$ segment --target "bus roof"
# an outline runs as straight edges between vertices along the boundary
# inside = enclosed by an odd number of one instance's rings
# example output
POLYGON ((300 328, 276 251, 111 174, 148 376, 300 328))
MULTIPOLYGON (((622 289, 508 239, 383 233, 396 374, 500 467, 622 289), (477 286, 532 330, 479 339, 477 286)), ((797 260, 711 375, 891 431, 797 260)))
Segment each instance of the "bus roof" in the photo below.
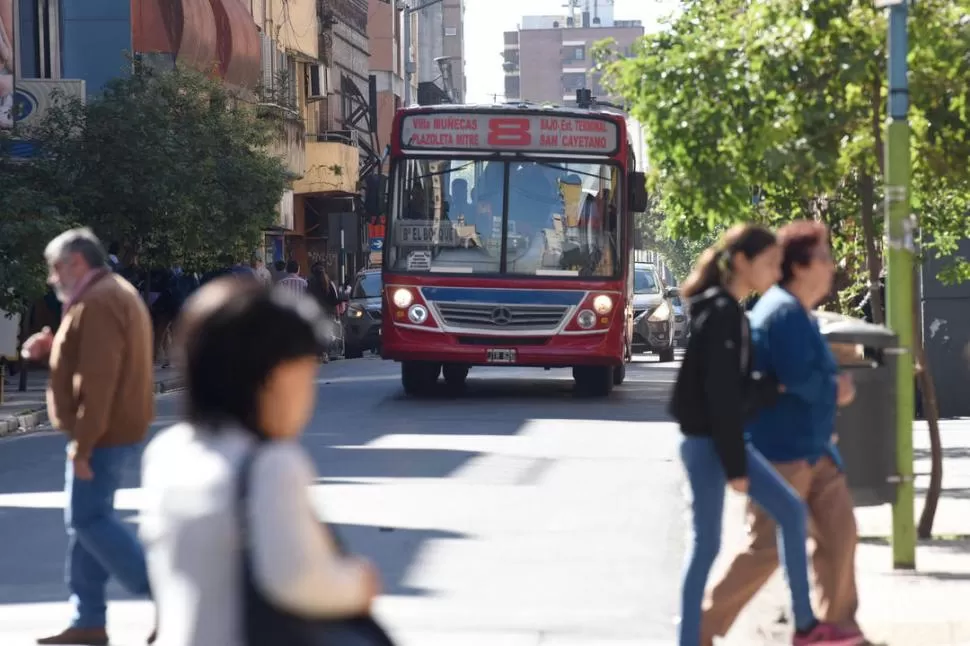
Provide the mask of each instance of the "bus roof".
POLYGON ((625 121, 628 117, 626 114, 606 107, 585 109, 573 106, 564 106, 523 102, 497 104, 443 104, 419 106, 413 106, 399 109, 396 117, 400 118, 407 114, 441 113, 504 113, 515 112, 556 116, 593 117, 606 118, 619 122, 625 121))

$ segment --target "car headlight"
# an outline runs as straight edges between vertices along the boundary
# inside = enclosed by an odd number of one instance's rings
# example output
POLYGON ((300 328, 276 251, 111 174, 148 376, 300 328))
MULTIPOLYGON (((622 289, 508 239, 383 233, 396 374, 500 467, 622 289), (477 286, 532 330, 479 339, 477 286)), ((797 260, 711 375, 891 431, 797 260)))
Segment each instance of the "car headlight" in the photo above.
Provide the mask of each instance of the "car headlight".
POLYGON ((613 301, 611 297, 604 294, 602 294, 595 297, 592 304, 595 312, 600 315, 605 315, 610 313, 613 308, 613 301))
POLYGON ((590 310, 582 310, 577 317, 577 324, 584 329, 590 329, 594 327, 596 323, 596 314, 590 310))
POLYGON ((397 288, 392 295, 392 301, 395 306, 401 309, 406 308, 413 303, 414 298, 412 293, 409 289, 403 288, 397 288))
POLYGON ((649 316, 648 320, 652 322, 659 322, 666 321, 670 318, 671 311, 669 306, 666 302, 662 302, 649 316))
POLYGON ((408 311, 408 317, 411 322, 419 325, 424 323, 428 318, 428 310, 423 305, 417 304, 410 307, 408 311))
POLYGON ((362 318, 365 312, 361 309, 356 307, 352 307, 347 310, 347 315, 349 318, 356 319, 362 318))

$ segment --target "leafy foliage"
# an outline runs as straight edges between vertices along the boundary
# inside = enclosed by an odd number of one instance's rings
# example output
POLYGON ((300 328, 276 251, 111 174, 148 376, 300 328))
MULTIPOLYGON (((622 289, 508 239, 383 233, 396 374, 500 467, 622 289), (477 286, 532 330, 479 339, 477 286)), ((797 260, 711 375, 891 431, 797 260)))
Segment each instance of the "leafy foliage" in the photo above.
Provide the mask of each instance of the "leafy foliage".
POLYGON ((118 241, 127 259, 143 265, 161 266, 178 265, 202 269, 248 257, 257 246, 262 231, 275 224, 275 210, 287 182, 283 163, 263 150, 272 137, 272 128, 216 80, 185 69, 162 73, 135 61, 132 75, 111 82, 102 95, 85 105, 62 98, 32 135, 46 154, 38 162, 39 172, 47 177, 52 194, 70 196, 69 210, 107 241, 118 241))
MULTIPOLYGON (((606 83, 631 105, 633 115, 645 125, 651 158, 651 189, 660 196, 664 231, 676 238, 697 240, 733 222, 748 219, 774 225, 800 216, 821 219, 831 227, 837 252, 845 259, 843 268, 857 286, 865 266, 867 226, 876 256, 881 256, 883 147, 882 132, 886 118, 886 16, 868 0, 765 0, 755 3, 747 0, 687 1, 661 32, 641 40, 632 58, 600 57, 606 83)), ((959 241, 970 235, 967 201, 970 194, 970 117, 967 113, 970 81, 970 28, 965 17, 970 9, 968 0, 921 0, 912 11, 910 71, 913 138, 912 206, 922 222, 924 250, 944 257, 954 252, 959 241)), ((944 272, 944 279, 970 279, 970 263, 956 258, 944 272)))
POLYGON ((62 216, 49 195, 37 188, 44 186, 34 167, 14 161, 9 153, 9 140, 0 139, 0 309, 9 314, 24 313, 32 301, 44 294, 46 289, 46 269, 43 262, 43 251, 48 241, 69 225, 68 220, 62 216))
POLYGON ((659 200, 654 195, 646 212, 638 215, 635 225, 641 235, 644 247, 659 253, 675 276, 682 281, 688 276, 696 259, 704 249, 716 241, 717 233, 706 233, 697 238, 673 236, 665 226, 665 217, 659 200))

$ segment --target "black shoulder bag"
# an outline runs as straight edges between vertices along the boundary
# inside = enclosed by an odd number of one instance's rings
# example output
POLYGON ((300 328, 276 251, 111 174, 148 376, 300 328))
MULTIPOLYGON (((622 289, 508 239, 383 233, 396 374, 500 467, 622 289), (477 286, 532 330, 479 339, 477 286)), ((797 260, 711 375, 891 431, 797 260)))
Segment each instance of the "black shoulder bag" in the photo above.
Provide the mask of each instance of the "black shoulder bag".
MULTIPOLYGON (((275 606, 259 589, 255 582, 253 571, 252 549, 248 527, 248 516, 247 505, 251 467, 257 452, 257 448, 250 451, 244 460, 239 471, 236 506, 242 546, 242 580, 244 600, 243 609, 244 634, 246 646, 394 646, 393 642, 380 625, 369 615, 346 618, 311 618, 300 616, 275 606)), ((337 536, 324 524, 320 531, 330 531, 341 553, 346 553, 337 536)))

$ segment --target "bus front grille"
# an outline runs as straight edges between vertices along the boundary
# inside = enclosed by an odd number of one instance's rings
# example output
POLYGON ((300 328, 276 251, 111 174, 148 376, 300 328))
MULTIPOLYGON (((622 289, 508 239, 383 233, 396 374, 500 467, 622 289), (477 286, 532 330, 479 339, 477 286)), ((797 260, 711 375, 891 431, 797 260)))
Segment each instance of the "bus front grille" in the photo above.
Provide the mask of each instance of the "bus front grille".
POLYGON ((556 330, 569 310, 569 306, 555 305, 496 304, 439 302, 433 304, 441 318, 447 326, 465 329, 507 330, 526 331, 556 330))

